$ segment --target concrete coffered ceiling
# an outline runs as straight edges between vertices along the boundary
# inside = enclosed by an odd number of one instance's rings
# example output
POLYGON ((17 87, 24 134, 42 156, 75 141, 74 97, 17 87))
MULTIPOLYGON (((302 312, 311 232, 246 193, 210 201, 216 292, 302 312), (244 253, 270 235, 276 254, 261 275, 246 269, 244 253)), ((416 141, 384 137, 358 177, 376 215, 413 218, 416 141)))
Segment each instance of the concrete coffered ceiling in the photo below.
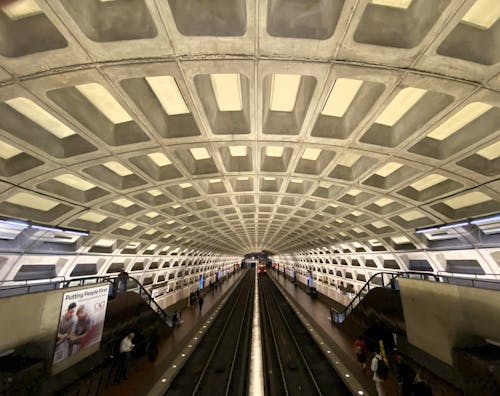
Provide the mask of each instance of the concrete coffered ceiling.
POLYGON ((0 10, 0 216, 91 231, 84 243, 87 249, 115 244, 123 249, 132 246, 176 247, 237 254, 263 250, 285 253, 350 241, 368 241, 383 238, 414 243, 414 228, 500 212, 500 3, 496 0, 155 0, 22 0, 0 10))

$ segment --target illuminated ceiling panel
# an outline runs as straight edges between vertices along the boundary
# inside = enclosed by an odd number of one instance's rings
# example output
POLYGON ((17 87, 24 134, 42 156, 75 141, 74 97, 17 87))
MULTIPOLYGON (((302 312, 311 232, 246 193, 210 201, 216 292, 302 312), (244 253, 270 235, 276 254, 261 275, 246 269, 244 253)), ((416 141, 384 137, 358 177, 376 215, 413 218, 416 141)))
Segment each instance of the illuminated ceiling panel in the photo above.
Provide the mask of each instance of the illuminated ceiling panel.
POLYGON ((6 104, 32 121, 40 126, 44 129, 60 139, 62 139, 75 134, 75 132, 28 98, 20 97, 16 98, 5 101, 6 104))
POLYGON ((316 161, 320 155, 322 150, 321 149, 311 148, 306 148, 301 158, 305 160, 309 160, 316 161))
POLYGON ((210 76, 217 104, 220 111, 241 111, 243 107, 242 101, 240 74, 211 74, 210 76))
POLYGON ((81 178, 72 174, 62 174, 55 177, 54 176, 54 180, 67 185, 73 188, 77 189, 81 191, 87 191, 92 189, 96 187, 96 185, 81 178))
POLYGON ((467 193, 466 194, 456 197, 445 200, 443 203, 455 210, 486 202, 491 201, 491 197, 479 191, 467 193))
POLYGON ((271 87, 270 110, 273 111, 290 112, 294 110, 299 87, 301 80, 301 76, 293 74, 273 74, 272 79, 271 87))
POLYGON ((387 177, 399 169, 404 165, 396 162, 390 162, 385 165, 376 171, 375 174, 380 176, 383 177, 387 177))
POLYGON ((190 112, 187 106, 175 80, 172 76, 156 76, 154 77, 147 77, 145 78, 161 105, 167 114, 171 116, 173 115, 186 114, 190 112))
POLYGON ((463 22, 467 23, 484 30, 490 29, 500 17, 500 2, 497 0, 476 0, 476 1, 462 19, 462 23, 463 22))
POLYGON ((22 151, 11 145, 1 140, 0 141, 0 158, 7 159, 13 158, 14 157, 22 153, 22 151))
POLYGON ((75 87, 81 93, 105 116, 114 124, 119 124, 133 120, 130 116, 110 93, 102 85, 95 83, 90 83, 88 84, 79 85, 75 87))
POLYGON ((171 164, 172 163, 165 154, 157 152, 158 153, 152 153, 148 154, 148 156, 154 163, 160 167, 166 166, 171 164))
POLYGON ((5 202, 11 203, 13 204, 35 209, 42 211, 50 211, 58 205, 58 202, 54 200, 30 193, 25 192, 21 192, 13 195, 6 199, 5 202))
POLYGON ((447 138, 492 108, 492 106, 481 102, 471 103, 449 118, 427 135, 429 137, 441 141, 447 138))
POLYGON ((392 127, 394 125, 423 97, 427 91, 423 89, 409 87, 403 89, 397 94, 378 117, 376 123, 392 127))
POLYGON ((488 160, 494 160, 499 157, 500 157, 500 141, 496 142, 491 145, 484 148, 477 152, 477 156, 478 155, 488 160))
POLYGON ((2 10, 11 20, 15 21, 37 15, 43 13, 41 9, 35 0, 20 0, 4 6, 2 10))
POLYGON ((343 116, 351 104, 357 94, 363 83, 363 81, 350 79, 341 78, 336 80, 336 81, 330 92, 328 99, 321 113, 322 114, 328 116, 343 117, 343 116))
POLYGON ((422 191, 433 186, 438 184, 449 179, 439 174, 431 174, 409 185, 411 187, 418 191, 422 191))
POLYGON ((122 177, 128 176, 133 174, 133 172, 129 169, 118 162, 116 161, 110 161, 102 164, 105 167, 109 169, 109 170, 122 177))
POLYGON ((196 159, 194 160, 202 160, 211 158, 210 155, 206 149, 202 147, 197 147, 199 148, 190 148, 189 150, 194 158, 196 159))

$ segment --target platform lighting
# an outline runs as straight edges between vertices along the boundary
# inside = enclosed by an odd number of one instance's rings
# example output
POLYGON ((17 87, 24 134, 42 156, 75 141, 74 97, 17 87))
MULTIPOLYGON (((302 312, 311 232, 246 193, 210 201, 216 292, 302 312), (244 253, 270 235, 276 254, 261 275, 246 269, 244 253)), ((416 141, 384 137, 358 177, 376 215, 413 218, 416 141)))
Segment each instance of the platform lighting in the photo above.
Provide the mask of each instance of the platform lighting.
POLYGON ((491 215, 472 219, 463 220, 459 222, 449 223, 423 228, 417 229, 414 231, 418 234, 426 233, 439 230, 444 230, 454 228, 463 227, 471 225, 477 225, 499 221, 500 221, 500 214, 491 215))
POLYGON ((30 227, 33 229, 52 232, 60 232, 73 235, 84 236, 88 236, 89 232, 85 231, 70 229, 56 227, 28 222, 20 220, 12 219, 0 219, 0 224, 5 224, 13 226, 21 227, 25 229, 30 227))

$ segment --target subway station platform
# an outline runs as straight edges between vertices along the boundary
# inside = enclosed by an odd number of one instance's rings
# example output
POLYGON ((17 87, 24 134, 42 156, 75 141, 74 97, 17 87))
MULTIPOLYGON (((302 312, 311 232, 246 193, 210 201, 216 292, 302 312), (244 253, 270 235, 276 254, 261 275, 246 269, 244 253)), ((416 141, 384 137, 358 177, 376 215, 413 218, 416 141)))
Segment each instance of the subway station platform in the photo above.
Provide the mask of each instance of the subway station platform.
POLYGON ((165 339, 161 340, 159 344, 159 351, 158 356, 155 362, 150 362, 146 356, 134 362, 131 367, 128 374, 128 380, 121 383, 115 383, 108 387, 103 394, 111 396, 136 395, 146 395, 150 390, 154 384, 158 382, 171 363, 198 330, 208 315, 215 311, 224 296, 231 292, 242 276, 245 271, 240 271, 212 291, 203 294, 204 301, 202 310, 199 309, 198 302, 179 310, 181 314, 181 321, 179 325, 172 329, 172 333, 165 339))

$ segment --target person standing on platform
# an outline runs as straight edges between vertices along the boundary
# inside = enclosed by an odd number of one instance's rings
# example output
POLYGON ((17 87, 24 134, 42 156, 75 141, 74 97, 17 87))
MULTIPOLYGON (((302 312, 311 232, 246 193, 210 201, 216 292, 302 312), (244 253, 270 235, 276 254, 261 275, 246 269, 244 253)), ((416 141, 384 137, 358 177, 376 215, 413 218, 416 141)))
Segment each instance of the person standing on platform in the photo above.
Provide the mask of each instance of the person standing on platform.
POLYGON ((388 369, 387 365, 383 359, 382 355, 379 349, 376 354, 373 358, 371 364, 371 370, 373 373, 373 379, 375 383, 377 391, 378 396, 385 396, 383 385, 383 381, 387 378, 388 373, 388 369))
POLYGON ((118 290, 121 292, 126 292, 127 288, 127 284, 129 279, 129 275, 125 270, 123 267, 117 277, 118 283, 118 290))
POLYGON ((117 374, 116 379, 117 383, 128 379, 128 369, 130 364, 131 358, 131 352, 134 346, 132 342, 135 335, 132 331, 120 342, 119 351, 119 362, 117 374))
POLYGON ((200 296, 198 301, 199 307, 199 312, 201 315, 202 308, 204 301, 203 297, 201 296, 200 296))

